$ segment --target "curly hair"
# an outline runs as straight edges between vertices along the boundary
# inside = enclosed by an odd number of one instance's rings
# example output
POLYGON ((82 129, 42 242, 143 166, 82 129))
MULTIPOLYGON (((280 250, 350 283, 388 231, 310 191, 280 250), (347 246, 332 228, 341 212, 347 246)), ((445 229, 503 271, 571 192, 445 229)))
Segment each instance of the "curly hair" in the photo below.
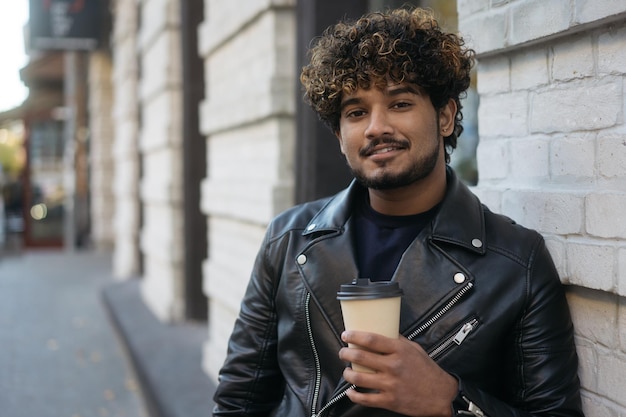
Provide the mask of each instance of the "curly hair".
POLYGON ((344 21, 327 28, 310 51, 310 63, 303 68, 300 79, 305 91, 305 99, 324 123, 334 132, 339 131, 340 107, 342 94, 349 94, 360 88, 368 89, 374 86, 382 89, 390 82, 399 83, 408 82, 422 87, 428 94, 435 109, 442 109, 451 98, 456 102, 458 110, 455 119, 455 126, 452 133, 445 138, 446 162, 449 162, 450 153, 456 146, 458 137, 463 131, 460 99, 464 97, 470 84, 470 74, 475 55, 474 51, 465 47, 464 40, 455 34, 443 32, 431 11, 418 8, 392 10, 386 13, 370 13, 355 21, 344 21))

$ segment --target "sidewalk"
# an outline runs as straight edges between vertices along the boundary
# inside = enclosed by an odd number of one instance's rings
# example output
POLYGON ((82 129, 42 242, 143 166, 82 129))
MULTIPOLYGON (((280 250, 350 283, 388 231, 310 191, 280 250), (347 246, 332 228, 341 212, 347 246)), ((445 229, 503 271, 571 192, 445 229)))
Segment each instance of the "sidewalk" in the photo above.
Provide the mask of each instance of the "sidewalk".
POLYGON ((0 415, 10 417, 197 417, 210 415, 213 385, 201 368, 202 344, 206 337, 206 324, 165 325, 159 322, 140 301, 138 280, 117 282, 112 278, 109 255, 92 252, 30 251, 0 257, 0 415))

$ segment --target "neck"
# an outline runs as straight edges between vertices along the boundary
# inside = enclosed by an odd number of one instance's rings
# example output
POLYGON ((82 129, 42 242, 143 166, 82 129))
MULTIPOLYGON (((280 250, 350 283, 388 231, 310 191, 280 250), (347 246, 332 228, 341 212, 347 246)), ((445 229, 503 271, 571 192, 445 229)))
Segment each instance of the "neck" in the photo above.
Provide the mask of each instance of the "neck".
POLYGON ((396 216, 401 216, 417 214, 425 212, 429 210, 439 203, 444 198, 446 190, 446 176, 445 163, 441 166, 438 166, 428 177, 406 186, 388 190, 378 190, 370 189, 368 190, 371 207, 376 211, 382 214, 396 216))

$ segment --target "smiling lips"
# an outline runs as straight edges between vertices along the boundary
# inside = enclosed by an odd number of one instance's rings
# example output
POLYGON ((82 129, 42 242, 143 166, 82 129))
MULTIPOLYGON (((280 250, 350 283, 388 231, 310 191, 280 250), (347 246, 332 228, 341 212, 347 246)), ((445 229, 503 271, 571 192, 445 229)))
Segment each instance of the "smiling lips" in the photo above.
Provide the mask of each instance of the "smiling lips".
POLYGON ((398 147, 386 147, 381 149, 375 150, 374 151, 369 154, 371 155, 375 155, 389 152, 399 149, 398 147))
POLYGON ((397 141, 391 142, 387 141, 380 143, 372 143, 368 146, 362 150, 361 155, 365 157, 382 154, 407 148, 408 146, 397 141))

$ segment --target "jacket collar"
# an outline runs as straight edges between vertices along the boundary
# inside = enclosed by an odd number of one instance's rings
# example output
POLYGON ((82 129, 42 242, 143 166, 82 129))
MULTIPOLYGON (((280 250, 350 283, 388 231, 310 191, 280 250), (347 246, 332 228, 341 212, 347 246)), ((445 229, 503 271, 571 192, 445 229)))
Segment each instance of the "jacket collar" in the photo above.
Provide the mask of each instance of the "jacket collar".
MULTIPOLYGON (((460 181, 452 168, 447 167, 447 191, 438 213, 433 220, 431 239, 457 245, 474 252, 484 254, 487 247, 484 214, 482 206, 478 198, 460 181)), ((335 231, 343 229, 352 212, 352 206, 356 200, 355 195, 367 191, 354 179, 349 187, 339 193, 327 203, 325 207, 318 212, 309 223, 303 235, 314 233, 335 231)))

